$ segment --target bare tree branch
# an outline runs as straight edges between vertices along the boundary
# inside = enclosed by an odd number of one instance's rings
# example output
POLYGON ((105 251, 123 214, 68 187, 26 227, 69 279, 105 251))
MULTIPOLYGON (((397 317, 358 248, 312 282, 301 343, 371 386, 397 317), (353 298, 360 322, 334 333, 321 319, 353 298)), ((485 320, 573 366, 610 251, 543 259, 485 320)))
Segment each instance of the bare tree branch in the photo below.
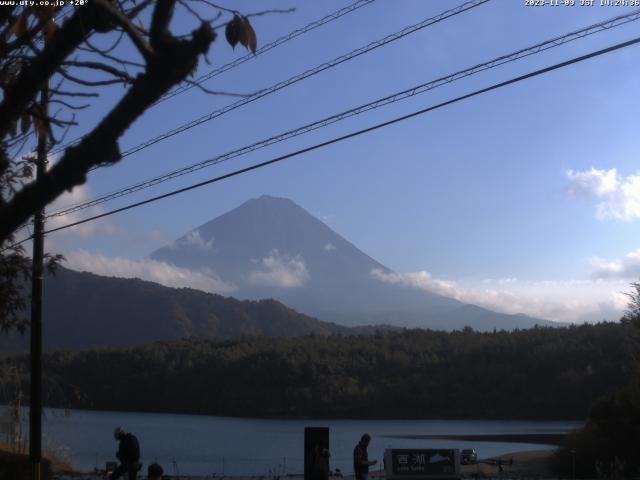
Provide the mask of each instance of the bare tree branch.
POLYGON ((71 110, 82 110, 90 107, 90 104, 76 105, 74 105, 58 99, 52 99, 54 100, 50 100, 50 104, 58 104, 63 106, 71 110))
POLYGON ((151 60, 153 53, 151 49, 144 38, 139 34, 138 30, 134 27, 129 18, 120 11, 113 7, 113 5, 106 0, 93 0, 94 4, 108 14, 113 22, 114 22, 124 30, 138 50, 142 56, 147 62, 151 60))
MULTIPOLYGON (((29 30, 24 33, 11 42, 6 43, 4 48, 6 53, 9 53, 25 46, 31 45, 32 49, 35 47, 32 42, 33 38, 35 38, 43 30, 44 26, 44 22, 36 22, 29 30)), ((2 33, 6 35, 6 31, 2 33)))
POLYGON ((209 90, 200 83, 185 78, 184 82, 198 88, 203 92, 212 95, 226 96, 240 98, 246 98, 251 96, 255 94, 244 94, 229 92, 209 90))
POLYGON ((126 15, 130 20, 135 18, 136 17, 145 9, 154 2, 152 1, 154 0, 146 0, 138 4, 133 8, 128 11, 126 15))
POLYGON ((48 204, 65 191, 85 182, 87 172, 93 167, 117 162, 121 158, 117 142, 120 137, 139 116, 172 87, 181 81, 196 67, 199 56, 207 52, 216 35, 206 23, 193 32, 191 40, 181 42, 171 35, 168 28, 175 2, 171 0, 159 0, 154 11, 151 32, 151 44, 154 50, 149 59, 145 72, 137 77, 122 99, 96 127, 77 145, 68 148, 60 161, 41 177, 41 181, 33 182, 25 186, 0 208, 0 239, 5 239, 21 224, 25 222, 36 208, 48 204))
POLYGON ((188 0, 178 0, 181 5, 198 20, 202 23, 212 24, 219 19, 222 15, 221 11, 218 12, 216 16, 210 19, 206 19, 196 11, 190 6, 188 0))
POLYGON ((74 92, 64 91, 56 89, 50 89, 50 93, 57 95, 71 97, 99 97, 99 94, 94 92, 74 92))
POLYGON ((248 18, 262 16, 270 14, 285 14, 292 13, 296 11, 296 8, 292 7, 293 8, 285 9, 274 9, 257 12, 247 14, 244 16, 248 18))
POLYGON ((172 42, 176 42, 176 39, 169 33, 169 25, 172 18, 175 5, 175 0, 159 0, 156 7, 153 12, 150 33, 150 39, 151 45, 157 52, 166 50, 172 42))
MULTIPOLYGON (((110 54, 110 49, 102 50, 92 45, 88 41, 84 42, 89 46, 87 47, 79 47, 79 50, 84 51, 90 53, 95 53, 108 60, 118 63, 123 66, 127 65, 142 68, 144 68, 144 64, 139 62, 135 62, 121 58, 115 56, 110 54)), ((121 35, 124 35, 124 32, 121 32, 121 35)))
POLYGON ((208 0, 198 0, 208 5, 221 11, 226 11, 226 12, 239 15, 240 12, 236 10, 224 7, 218 4, 216 4, 208 0))
POLYGON ((92 44, 89 36, 84 43, 89 47, 87 48, 80 45, 79 50, 83 50, 91 52, 92 51, 103 55, 107 55, 119 46, 120 43, 125 34, 124 30, 121 30, 112 45, 105 49, 101 49, 97 47, 92 44))
POLYGON ((93 19, 100 15, 90 2, 87 6, 76 10, 74 14, 58 31, 40 54, 36 57, 26 66, 21 69, 19 76, 14 83, 5 89, 4 96, 0 105, 0 138, 6 137, 10 130, 11 126, 22 114, 29 103, 33 101, 37 92, 45 86, 48 80, 60 66, 66 57, 72 53, 84 40, 87 34, 83 22, 91 25, 97 21, 93 19))
POLYGON ((64 69, 60 68, 57 73, 64 77, 68 80, 74 83, 85 86, 92 87, 101 86, 105 86, 117 84, 125 84, 132 82, 128 80, 119 79, 121 78, 106 80, 86 80, 79 78, 74 75, 70 74, 64 69))
POLYGON ((67 66, 71 66, 90 69, 103 71, 128 83, 132 83, 133 79, 128 73, 118 69, 112 66, 101 62, 87 61, 66 61, 63 65, 67 66))

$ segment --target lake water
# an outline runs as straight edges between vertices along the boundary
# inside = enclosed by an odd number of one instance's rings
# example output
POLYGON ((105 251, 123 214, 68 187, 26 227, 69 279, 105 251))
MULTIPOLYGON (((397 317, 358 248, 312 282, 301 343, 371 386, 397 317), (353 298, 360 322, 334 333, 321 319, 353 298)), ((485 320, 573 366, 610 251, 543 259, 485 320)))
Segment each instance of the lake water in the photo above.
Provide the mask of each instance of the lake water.
POLYGON ((387 436, 418 435, 438 435, 562 433, 579 426, 581 422, 548 422, 465 420, 283 420, 161 414, 71 410, 67 416, 63 410, 46 408, 43 423, 43 449, 66 452, 75 467, 86 471, 104 467, 106 461, 115 460, 117 445, 111 434, 117 425, 134 433, 140 441, 143 462, 146 466, 154 461, 160 463, 168 474, 211 475, 259 475, 273 473, 301 473, 303 469, 304 426, 324 426, 330 428, 331 469, 339 468, 346 473, 352 473, 352 451, 364 431, 372 435, 368 456, 381 462, 384 448, 476 448, 481 459, 515 451, 550 449, 554 446, 517 443, 400 439, 387 436))

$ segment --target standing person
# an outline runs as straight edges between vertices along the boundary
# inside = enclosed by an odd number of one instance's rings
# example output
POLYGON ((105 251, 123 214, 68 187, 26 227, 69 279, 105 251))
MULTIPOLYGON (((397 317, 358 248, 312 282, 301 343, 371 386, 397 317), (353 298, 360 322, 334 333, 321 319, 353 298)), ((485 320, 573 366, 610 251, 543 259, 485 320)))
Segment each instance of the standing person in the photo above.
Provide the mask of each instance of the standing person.
POLYGON ((136 480, 137 474, 142 465, 139 463, 140 455, 140 450, 138 441, 135 435, 125 432, 118 426, 114 432, 114 438, 120 443, 116 455, 120 463, 110 477, 110 480, 116 480, 125 474, 129 475, 127 480, 136 480))
POLYGON ((369 466, 375 465, 378 462, 375 460, 369 461, 367 449, 371 439, 370 434, 366 433, 362 435, 360 442, 355 446, 353 454, 355 480, 368 480, 368 476, 369 466))

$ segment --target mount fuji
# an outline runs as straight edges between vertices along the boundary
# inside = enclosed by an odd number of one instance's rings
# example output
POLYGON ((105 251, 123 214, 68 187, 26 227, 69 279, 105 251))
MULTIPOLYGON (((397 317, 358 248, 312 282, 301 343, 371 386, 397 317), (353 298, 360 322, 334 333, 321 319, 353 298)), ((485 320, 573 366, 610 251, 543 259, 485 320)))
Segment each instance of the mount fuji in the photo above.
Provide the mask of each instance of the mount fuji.
POLYGON ((557 325, 556 323, 519 314, 514 315, 496 312, 414 287, 381 281, 394 272, 369 256, 290 199, 265 196, 251 200, 187 233, 174 242, 151 253, 152 259, 212 275, 229 287, 229 294, 236 298, 252 300, 273 298, 300 312, 320 319, 348 326, 380 324, 450 330, 470 326, 477 330, 528 328, 536 325, 557 325))

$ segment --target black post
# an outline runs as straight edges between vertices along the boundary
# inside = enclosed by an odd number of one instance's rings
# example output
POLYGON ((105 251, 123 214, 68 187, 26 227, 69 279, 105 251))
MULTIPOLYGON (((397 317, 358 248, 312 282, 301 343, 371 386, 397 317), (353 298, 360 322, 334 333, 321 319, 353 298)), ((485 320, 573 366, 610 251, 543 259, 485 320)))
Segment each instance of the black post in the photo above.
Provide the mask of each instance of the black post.
MULTIPOLYGON (((32 468, 32 480, 41 480, 41 445, 42 379, 42 302, 43 280, 44 240, 44 209, 40 209, 34 217, 31 306, 30 343, 30 367, 31 371, 30 390, 30 434, 29 438, 30 452, 30 460, 32 468)), ((47 161, 47 137, 46 132, 35 130, 38 137, 36 165, 36 179, 40 179, 44 175, 47 161)), ((48 115, 48 89, 43 89, 40 102, 43 116, 48 115)), ((43 124, 46 119, 42 119, 43 124)))
MULTIPOLYGON (((310 480, 315 477, 316 469, 318 465, 314 464, 313 460, 315 459, 316 450, 320 450, 325 449, 329 451, 329 427, 304 427, 304 480, 310 480)), ((328 458, 327 460, 327 473, 328 471, 328 458)))

